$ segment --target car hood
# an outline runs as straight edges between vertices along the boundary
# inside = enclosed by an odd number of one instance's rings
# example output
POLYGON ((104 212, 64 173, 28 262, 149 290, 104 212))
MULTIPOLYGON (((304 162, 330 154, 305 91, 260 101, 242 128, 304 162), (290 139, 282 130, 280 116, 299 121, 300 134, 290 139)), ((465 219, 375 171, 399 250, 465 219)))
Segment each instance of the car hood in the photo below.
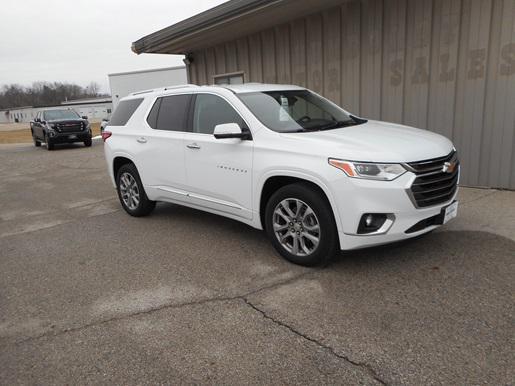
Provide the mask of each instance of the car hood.
POLYGON ((396 124, 376 121, 368 121, 362 124, 333 130, 301 133, 282 133, 281 135, 284 139, 292 141, 296 149, 305 149, 311 153, 316 152, 331 157, 357 161, 388 162, 412 162, 440 157, 449 154, 453 148, 452 142, 443 136, 429 131, 396 124))

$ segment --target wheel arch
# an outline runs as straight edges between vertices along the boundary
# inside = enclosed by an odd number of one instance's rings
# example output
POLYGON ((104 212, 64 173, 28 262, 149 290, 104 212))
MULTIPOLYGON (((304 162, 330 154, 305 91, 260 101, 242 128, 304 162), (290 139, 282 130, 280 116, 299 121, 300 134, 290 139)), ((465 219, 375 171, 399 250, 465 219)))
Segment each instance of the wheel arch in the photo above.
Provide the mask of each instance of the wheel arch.
POLYGON ((128 164, 135 164, 132 159, 129 158, 123 155, 118 155, 113 158, 112 167, 113 174, 115 181, 119 170, 123 165, 128 164))
POLYGON ((338 231, 341 231, 340 220, 336 205, 329 189, 321 180, 313 176, 299 172, 285 172, 287 171, 266 176, 260 186, 258 193, 259 200, 257 210, 259 214, 259 221, 262 229, 265 229, 265 223, 264 219, 265 213, 265 208, 268 201, 274 192, 281 187, 294 183, 303 183, 308 185, 320 192, 324 199, 326 199, 331 209, 338 231))

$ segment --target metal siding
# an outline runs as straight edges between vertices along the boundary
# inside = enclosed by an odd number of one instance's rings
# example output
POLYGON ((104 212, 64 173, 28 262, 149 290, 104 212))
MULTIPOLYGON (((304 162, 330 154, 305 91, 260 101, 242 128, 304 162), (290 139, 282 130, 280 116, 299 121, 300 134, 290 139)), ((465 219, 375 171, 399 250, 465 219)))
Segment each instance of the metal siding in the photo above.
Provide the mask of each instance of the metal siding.
POLYGON ((458 41, 460 32, 461 8, 461 0, 435 0, 434 5, 432 47, 432 53, 430 71, 430 87, 428 121, 428 128, 449 138, 453 138, 453 125, 449 124, 454 118, 455 97, 458 57, 458 41))
POLYGON ((342 42, 341 84, 342 106, 356 114, 361 115, 360 96, 362 91, 360 86, 361 72, 361 7, 359 1, 352 1, 342 5, 342 22, 341 26, 342 32, 341 36, 342 42))
POLYGON ((479 173, 481 137, 483 126, 483 118, 485 102, 486 80, 486 64, 492 5, 490 0, 484 0, 480 2, 472 0, 464 0, 462 31, 460 45, 460 50, 457 105, 455 120, 455 127, 458 132, 457 141, 457 146, 460 151, 463 165, 462 171, 463 181, 470 185, 477 185, 479 173))
POLYGON ((243 70, 246 81, 299 84, 321 93, 350 111, 365 117, 402 123, 438 132, 452 139, 460 152, 463 184, 515 188, 515 0, 344 0, 339 8, 333 8, 245 37, 194 54, 199 60, 190 65, 191 78, 200 83, 211 83, 212 75, 243 70))
POLYGON ((429 59, 431 52, 431 36, 432 4, 432 0, 408 0, 407 14, 408 12, 407 31, 406 64, 405 70, 406 72, 405 80, 410 85, 406 89, 406 94, 404 100, 404 122, 408 125, 426 129, 427 127, 427 112, 429 93, 429 59))
POLYGON ((320 13, 307 18, 307 37, 306 35, 307 43, 306 53, 307 55, 307 84, 309 88, 318 93, 323 93, 323 50, 322 17, 320 13))
POLYGON ((236 43, 237 47, 237 54, 238 70, 244 72, 244 81, 248 81, 250 74, 249 48, 248 41, 247 37, 242 39, 238 39, 236 43))
POLYGON ((324 56, 323 60, 324 66, 324 83, 323 87, 325 96, 329 99, 338 104, 341 104, 340 92, 341 76, 340 69, 341 59, 340 55, 341 45, 341 29, 340 20, 341 16, 339 7, 335 9, 331 9, 323 13, 323 24, 324 28, 323 33, 323 50, 324 56))
POLYGON ((502 23, 493 23, 490 42, 492 40, 488 66, 484 129, 483 134, 483 145, 481 149, 481 165, 479 181, 483 185, 499 184, 501 186, 515 189, 515 159, 513 155, 515 147, 515 54, 515 2, 510 0, 498 0, 494 2, 493 19, 502 20, 502 23), (511 173, 507 172, 511 165, 511 173), (511 57, 511 63, 506 59, 511 57))
POLYGON ((263 60, 261 40, 261 37, 258 33, 253 35, 249 36, 249 49, 250 71, 250 77, 249 81, 259 82, 263 82, 263 60))
POLYGON ((226 59, 225 45, 219 45, 215 47, 215 66, 217 74, 223 74, 227 73, 226 64, 226 59))
POLYGON ((263 55, 262 59, 263 63, 263 81, 266 83, 277 83, 277 68, 275 46, 275 35, 273 29, 269 29, 261 33, 263 55))
POLYGON ((382 56, 382 18, 383 0, 362 0, 361 36, 361 115, 373 119, 381 119, 381 78, 382 56))
POLYGON ((198 84, 204 84, 208 83, 208 79, 207 75, 205 57, 204 52, 201 52, 194 55, 195 59, 194 62, 193 62, 196 68, 196 78, 194 82, 191 83, 198 84))
POLYGON ((277 83, 284 84, 290 84, 291 82, 290 50, 290 32, 289 25, 283 25, 276 28, 275 31, 276 53, 277 77, 277 83))
POLYGON ((406 4, 407 0, 392 0, 384 10, 383 64, 382 69, 382 84, 381 105, 382 119, 389 122, 401 122, 403 113, 404 80, 405 64, 406 30, 406 4))
POLYGON ((205 50, 205 54, 207 75, 207 83, 205 84, 210 84, 214 83, 213 81, 213 77, 217 74, 218 74, 216 67, 216 59, 215 52, 213 48, 209 48, 205 50))
POLYGON ((228 73, 232 73, 238 71, 237 52, 237 48, 236 43, 237 42, 233 41, 232 42, 228 42, 225 46, 226 54, 226 72, 228 73))
POLYGON ((307 68, 306 64, 307 60, 306 49, 306 24, 304 18, 291 23, 291 56, 292 78, 293 83, 303 87, 307 86, 307 68))

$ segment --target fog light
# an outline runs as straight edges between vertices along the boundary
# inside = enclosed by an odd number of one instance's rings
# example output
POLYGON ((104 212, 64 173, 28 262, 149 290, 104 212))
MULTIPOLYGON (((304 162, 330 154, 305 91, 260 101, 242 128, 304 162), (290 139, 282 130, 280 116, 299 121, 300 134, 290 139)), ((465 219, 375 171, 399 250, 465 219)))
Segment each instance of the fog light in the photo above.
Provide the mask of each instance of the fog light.
POLYGON ((381 229, 387 220, 392 215, 381 213, 367 213, 363 214, 360 220, 357 233, 360 234, 367 234, 371 233, 376 232, 381 229))

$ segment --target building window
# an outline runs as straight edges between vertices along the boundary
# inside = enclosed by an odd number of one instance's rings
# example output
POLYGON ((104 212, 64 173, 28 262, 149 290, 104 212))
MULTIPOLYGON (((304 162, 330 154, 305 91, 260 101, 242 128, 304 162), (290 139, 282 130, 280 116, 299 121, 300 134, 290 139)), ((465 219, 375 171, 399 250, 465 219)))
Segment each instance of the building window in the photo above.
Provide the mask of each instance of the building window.
POLYGON ((223 74, 219 75, 215 75, 213 78, 216 85, 220 85, 239 84, 243 84, 244 82, 244 74, 243 72, 239 72, 237 73, 223 74))

